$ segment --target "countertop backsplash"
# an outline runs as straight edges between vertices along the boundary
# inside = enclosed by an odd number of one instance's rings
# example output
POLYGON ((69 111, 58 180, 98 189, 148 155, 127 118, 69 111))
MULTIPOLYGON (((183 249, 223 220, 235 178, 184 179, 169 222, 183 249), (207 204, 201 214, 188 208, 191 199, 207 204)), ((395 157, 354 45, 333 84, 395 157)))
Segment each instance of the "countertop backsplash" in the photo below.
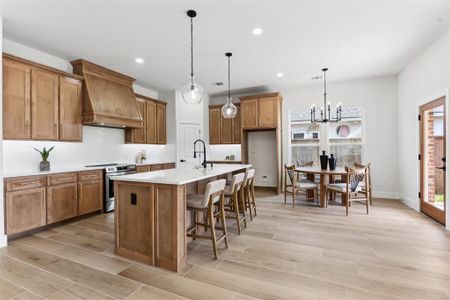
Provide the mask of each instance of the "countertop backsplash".
POLYGON ((51 164, 51 168, 60 169, 80 168, 90 164, 113 163, 135 163, 135 158, 138 152, 145 148, 148 158, 147 163, 156 163, 175 162, 176 157, 174 144, 161 145, 124 144, 124 129, 105 128, 88 126, 83 126, 83 142, 63 142, 41 141, 19 141, 3 140, 3 157, 4 175, 30 172, 34 173, 39 169, 40 155, 32 147, 40 148, 45 147, 55 146, 55 148, 50 154, 49 160, 51 164))

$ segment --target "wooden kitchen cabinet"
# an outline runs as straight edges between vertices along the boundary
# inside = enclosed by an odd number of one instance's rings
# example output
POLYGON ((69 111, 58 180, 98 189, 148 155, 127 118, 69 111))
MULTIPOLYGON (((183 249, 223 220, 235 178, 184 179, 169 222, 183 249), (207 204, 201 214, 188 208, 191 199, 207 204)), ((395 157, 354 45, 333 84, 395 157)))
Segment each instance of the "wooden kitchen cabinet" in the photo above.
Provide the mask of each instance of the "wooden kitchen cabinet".
POLYGON ((96 211, 103 210, 103 184, 102 180, 90 180, 88 181, 82 181, 78 183, 78 209, 79 215, 81 215, 96 211))
POLYGON ((232 119, 228 119, 223 117, 221 111, 221 105, 213 105, 209 107, 209 139, 210 144, 240 144, 241 129, 240 110, 240 104, 237 105, 238 110, 236 116, 232 119))
POLYGON ((272 93, 268 94, 241 97, 241 125, 243 130, 262 129, 274 129, 280 126, 281 114, 281 102, 282 98, 279 93, 272 93))
POLYGON ((29 139, 42 140, 82 141, 82 77, 64 72, 39 64, 7 54, 3 54, 3 91, 3 139, 24 140, 29 139))
POLYGON ((49 186, 47 189, 47 224, 51 224, 60 221, 68 219, 74 217, 78 215, 78 210, 77 183, 75 182, 73 183, 61 184, 53 186, 49 186))
POLYGON ((166 103, 161 101, 137 94, 135 95, 138 107, 143 117, 143 128, 133 129, 126 129, 125 136, 125 143, 151 144, 166 144, 166 103))
POLYGON ((136 171, 137 173, 150 172, 150 165, 138 165, 140 166, 136 166, 136 171))
POLYGON ((31 111, 32 113, 32 138, 39 140, 58 140, 58 125, 59 121, 58 106, 58 99, 59 81, 58 75, 45 71, 34 69, 32 71, 32 95, 31 99, 32 107, 31 111))
POLYGON ((59 76, 59 114, 60 118, 59 135, 59 139, 63 141, 82 141, 82 99, 82 84, 81 80, 63 76, 59 76))
POLYGON ((155 102, 151 101, 147 101, 143 100, 146 102, 146 116, 144 120, 144 125, 146 128, 147 135, 146 138, 146 142, 143 143, 153 144, 157 144, 157 120, 155 116, 156 116, 157 112, 157 105, 155 102))
POLYGON ((156 125, 157 123, 157 143, 160 144, 166 144, 166 103, 157 103, 156 120, 157 120, 156 125))
POLYGON ((220 144, 221 138, 221 111, 219 107, 210 107, 209 110, 209 140, 210 144, 220 144))
POLYGON ((6 216, 6 234, 10 235, 42 226, 46 224, 46 188, 43 187, 26 189, 10 192, 6 192, 5 202, 6 216))
POLYGON ((4 57, 3 60, 3 139, 31 139, 31 129, 30 125, 31 119, 31 67, 27 65, 22 64, 10 59, 4 57))

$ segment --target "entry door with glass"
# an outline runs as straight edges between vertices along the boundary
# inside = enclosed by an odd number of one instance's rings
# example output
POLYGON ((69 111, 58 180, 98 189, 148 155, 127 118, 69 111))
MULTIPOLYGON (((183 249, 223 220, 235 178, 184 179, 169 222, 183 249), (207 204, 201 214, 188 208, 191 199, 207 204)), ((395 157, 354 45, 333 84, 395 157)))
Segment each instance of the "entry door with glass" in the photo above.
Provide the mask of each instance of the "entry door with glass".
POLYGON ((446 128, 445 97, 443 97, 421 106, 419 118, 420 122, 420 152, 421 170, 420 207, 421 211, 445 226, 445 205, 446 165, 445 160, 446 146, 446 128))

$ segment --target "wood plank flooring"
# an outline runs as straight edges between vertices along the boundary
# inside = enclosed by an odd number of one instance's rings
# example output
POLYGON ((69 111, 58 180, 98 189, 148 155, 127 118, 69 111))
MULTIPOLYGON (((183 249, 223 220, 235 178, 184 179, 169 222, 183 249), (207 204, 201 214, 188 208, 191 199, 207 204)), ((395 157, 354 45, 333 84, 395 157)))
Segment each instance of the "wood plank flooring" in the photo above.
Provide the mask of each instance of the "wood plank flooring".
POLYGON ((450 299, 450 234, 439 224, 394 200, 375 199, 369 216, 365 215, 363 205, 355 204, 350 209, 350 217, 345 217, 344 207, 332 205, 327 209, 316 207, 311 203, 301 200, 293 210, 289 202, 286 206, 282 195, 276 195, 260 190, 257 194, 258 215, 238 237, 234 223, 229 222, 230 246, 227 251, 220 245, 218 260, 214 260, 211 244, 206 240, 193 241, 188 244, 188 266, 179 274, 142 264, 114 255, 113 214, 103 214, 46 231, 11 242, 8 247, 0 249, 0 299, 215 299, 220 300, 273 299, 450 299))

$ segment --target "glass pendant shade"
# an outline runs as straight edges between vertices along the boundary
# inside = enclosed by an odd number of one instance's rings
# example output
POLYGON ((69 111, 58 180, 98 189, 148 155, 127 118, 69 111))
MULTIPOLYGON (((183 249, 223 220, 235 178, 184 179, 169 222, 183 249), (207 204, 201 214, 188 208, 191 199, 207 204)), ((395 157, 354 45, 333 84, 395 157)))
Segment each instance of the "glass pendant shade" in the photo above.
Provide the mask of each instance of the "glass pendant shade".
POLYGON ((231 102, 232 98, 231 97, 227 97, 227 101, 225 105, 221 108, 221 111, 224 118, 233 118, 236 116, 237 112, 237 107, 231 102))
POLYGON ((186 104, 197 104, 201 103, 203 96, 203 88, 194 81, 194 79, 192 79, 184 86, 183 86, 181 90, 183 99, 186 104))

